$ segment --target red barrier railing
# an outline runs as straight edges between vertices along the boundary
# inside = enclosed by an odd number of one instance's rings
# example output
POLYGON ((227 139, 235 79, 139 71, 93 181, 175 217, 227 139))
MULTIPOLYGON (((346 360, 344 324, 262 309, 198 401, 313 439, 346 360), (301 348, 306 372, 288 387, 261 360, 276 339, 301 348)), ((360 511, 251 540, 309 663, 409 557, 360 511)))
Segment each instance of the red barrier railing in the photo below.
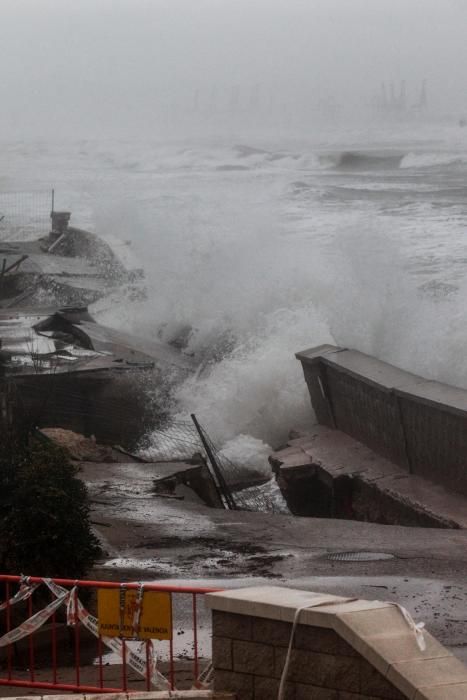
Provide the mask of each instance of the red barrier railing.
POLYGON ((0 575, 0 584, 5 601, 0 606, 0 685, 87 692, 129 692, 144 689, 148 690, 181 687, 200 687, 200 661, 210 657, 210 619, 199 603, 205 593, 213 592, 220 589, 147 583, 125 583, 0 575), (144 592, 154 591, 169 594, 170 633, 167 640, 124 638, 120 635, 110 638, 100 634, 97 616, 97 592, 104 589, 118 589, 125 600, 126 591, 136 590, 142 602, 144 592), (106 649, 112 656, 106 657, 106 649))

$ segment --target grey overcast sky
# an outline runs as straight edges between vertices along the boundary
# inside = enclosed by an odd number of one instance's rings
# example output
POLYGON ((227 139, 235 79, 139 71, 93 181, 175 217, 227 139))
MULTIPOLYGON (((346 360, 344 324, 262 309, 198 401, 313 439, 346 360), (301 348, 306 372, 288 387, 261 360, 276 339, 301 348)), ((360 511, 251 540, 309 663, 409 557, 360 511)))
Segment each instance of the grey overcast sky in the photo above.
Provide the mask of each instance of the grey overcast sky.
POLYGON ((82 136, 112 132, 144 132, 166 104, 192 106, 196 89, 200 103, 230 95, 235 84, 241 96, 258 83, 263 94, 281 96, 300 110, 305 102, 332 97, 344 104, 367 103, 383 82, 406 80, 409 98, 416 100, 422 79, 427 78, 432 101, 438 108, 459 110, 467 106, 467 0, 0 0, 0 75, 1 93, 0 128, 5 136, 67 134, 82 136))

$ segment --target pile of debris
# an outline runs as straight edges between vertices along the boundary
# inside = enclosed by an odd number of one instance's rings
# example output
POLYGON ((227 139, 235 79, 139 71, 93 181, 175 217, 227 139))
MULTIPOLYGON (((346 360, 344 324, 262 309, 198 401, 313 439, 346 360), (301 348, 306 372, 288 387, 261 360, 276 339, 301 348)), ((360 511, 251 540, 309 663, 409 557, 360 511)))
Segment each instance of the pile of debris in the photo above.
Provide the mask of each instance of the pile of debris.
POLYGON ((131 299, 145 299, 144 276, 142 269, 127 270, 109 245, 92 233, 68 225, 70 212, 51 212, 52 229, 47 236, 31 241, 0 241, 0 308, 28 308, 88 305, 118 289, 120 293, 131 299))
POLYGON ((29 422, 40 427, 60 427, 96 437, 102 444, 118 442, 128 447, 135 446, 146 432, 156 426, 163 416, 163 406, 170 387, 192 369, 191 360, 177 349, 150 342, 98 324, 88 312, 87 304, 117 292, 127 298, 142 299, 145 294, 142 270, 128 270, 111 247, 92 233, 69 226, 70 212, 51 212, 52 227, 49 234, 31 241, 0 241, 0 376, 3 382, 14 386, 16 398, 29 422))

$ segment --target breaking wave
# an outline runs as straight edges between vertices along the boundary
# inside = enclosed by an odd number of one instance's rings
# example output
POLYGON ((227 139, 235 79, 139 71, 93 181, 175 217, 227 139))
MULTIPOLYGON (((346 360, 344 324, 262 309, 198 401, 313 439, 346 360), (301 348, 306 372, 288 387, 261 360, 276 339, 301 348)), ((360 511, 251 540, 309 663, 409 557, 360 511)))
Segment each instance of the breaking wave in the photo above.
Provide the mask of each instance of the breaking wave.
POLYGON ((311 305, 298 309, 281 309, 267 315, 261 325, 253 327, 238 341, 234 351, 212 365, 201 375, 192 376, 181 385, 176 393, 177 407, 185 415, 195 411, 209 428, 210 433, 217 442, 233 440, 239 433, 252 436, 276 445, 283 441, 291 428, 303 428, 310 424, 312 415, 309 398, 300 365, 295 358, 295 352, 310 346, 334 341, 326 323, 311 305))
POLYGON ((339 170, 360 171, 381 171, 403 169, 419 169, 450 167, 467 164, 467 153, 451 152, 410 152, 406 153, 396 152, 354 151, 347 151, 334 154, 320 155, 318 159, 321 167, 327 168, 331 167, 339 170))
POLYGON ((404 153, 389 153, 366 151, 345 151, 335 156, 336 163, 336 167, 341 169, 358 170, 380 170, 395 169, 399 167, 404 157, 404 153))
MULTIPOLYGON (((408 188, 404 173, 398 166, 405 155, 379 151, 341 151, 333 163, 358 164, 356 175, 345 179, 351 198, 337 188, 342 185, 339 168, 322 178, 323 167, 330 168, 330 155, 317 157, 312 150, 295 159, 292 151, 243 147, 191 148, 164 156, 168 175, 157 180, 157 195, 150 188, 133 211, 126 201, 126 215, 113 213, 112 227, 124 219, 132 229, 134 245, 146 268, 149 300, 142 310, 127 320, 139 334, 152 335, 165 342, 182 341, 183 351, 193 356, 202 368, 175 389, 174 416, 181 420, 194 411, 219 448, 242 434, 275 446, 282 442, 290 429, 310 426, 313 417, 301 368, 294 355, 298 350, 328 342, 358 349, 415 372, 442 375, 439 357, 430 352, 439 322, 439 301, 421 287, 426 280, 436 280, 428 289, 451 283, 452 265, 448 259, 443 279, 443 252, 439 247, 433 263, 431 239, 449 243, 458 234, 450 220, 451 237, 446 240, 444 212, 433 213, 432 206, 413 208, 398 219, 376 195, 386 187, 398 198, 402 191, 415 205, 424 187, 430 200, 446 201, 450 191, 440 192, 438 182, 427 177, 408 188), (230 162, 248 167, 235 173, 215 168, 230 162), (376 174, 362 182, 359 174, 367 169, 376 174), (416 270, 417 280, 410 284, 409 264, 416 270), (273 153, 289 154, 288 158, 270 159, 273 153), (388 178, 380 179, 386 165, 391 170, 388 178), (203 178, 193 176, 202 169, 203 178), (298 199, 294 192, 307 193, 298 199)), ((122 322, 122 308, 115 310, 113 326, 122 322)), ((453 291, 443 309, 455 303, 453 291)), ((459 236, 464 226, 459 218, 459 236)))
POLYGON ((75 224, 86 228, 91 222, 98 233, 132 243, 121 250, 133 253, 145 268, 149 300, 137 308, 120 300, 101 306, 101 322, 169 343, 175 341, 203 368, 176 388, 173 415, 182 417, 194 411, 219 447, 227 443, 228 449, 248 459, 249 450, 264 454, 263 441, 277 446, 291 428, 310 425, 312 415, 307 391, 295 352, 327 342, 356 348, 415 372, 459 384, 467 384, 467 363, 463 351, 464 288, 457 283, 465 278, 464 250, 467 209, 463 204, 465 177, 456 163, 467 161, 465 145, 457 151, 451 139, 443 150, 421 144, 416 138, 405 143, 375 142, 374 149, 365 137, 355 146, 279 143, 258 147, 227 143, 187 144, 116 143, 112 144, 45 147, 39 153, 23 147, 10 156, 10 187, 20 189, 26 172, 39 183, 49 179, 60 184, 59 204, 72 210, 75 224), (403 191, 410 205, 401 212, 393 204, 403 191), (455 212, 446 207, 456 195, 455 212), (442 167, 449 169, 449 177, 443 178, 442 167), (420 169, 413 178, 408 169, 420 169))
POLYGON ((332 152, 312 152, 303 153, 279 151, 268 151, 245 146, 238 146, 233 149, 232 160, 241 160, 241 164, 235 163, 217 166, 217 170, 241 170, 253 167, 270 166, 274 164, 308 170, 332 169, 346 171, 357 172, 388 171, 400 169, 418 169, 449 167, 467 164, 467 153, 457 152, 406 152, 390 150, 385 151, 369 150, 356 150, 332 152))
POLYGON ((463 164, 467 164, 467 154, 452 153, 439 153, 433 152, 431 153, 409 153, 403 157, 399 167, 404 168, 433 168, 445 166, 454 166, 463 164))

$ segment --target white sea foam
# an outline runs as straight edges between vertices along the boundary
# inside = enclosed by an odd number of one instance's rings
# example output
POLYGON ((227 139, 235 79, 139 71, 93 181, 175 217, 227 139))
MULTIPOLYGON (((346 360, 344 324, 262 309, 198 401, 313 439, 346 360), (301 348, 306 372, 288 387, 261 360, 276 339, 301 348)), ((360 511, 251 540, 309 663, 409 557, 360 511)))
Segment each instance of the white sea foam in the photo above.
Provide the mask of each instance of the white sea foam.
POLYGON ((202 375, 189 378, 177 391, 178 405, 185 411, 195 410, 214 438, 218 441, 230 440, 240 433, 263 439, 274 445, 283 441, 292 426, 302 427, 311 421, 311 410, 301 368, 293 354, 300 349, 333 340, 325 324, 312 307, 294 310, 282 309, 273 312, 254 328, 248 338, 221 361, 212 364, 207 372, 202 375))
POLYGON ((445 166, 450 166, 458 164, 463 164, 467 163, 467 153, 451 152, 426 152, 416 153, 412 152, 403 157, 400 164, 400 168, 404 169, 413 168, 427 168, 445 166))
POLYGON ((226 459, 233 464, 245 468, 250 472, 254 472, 266 478, 271 477, 271 468, 268 459, 270 452, 270 446, 260 440, 249 435, 240 434, 225 443, 220 453, 221 457, 226 459))
POLYGON ((334 134, 327 144, 269 143, 253 148, 237 147, 234 142, 166 144, 133 141, 68 144, 9 144, 8 190, 42 186, 46 180, 56 184, 56 208, 72 208, 74 225, 92 228, 102 235, 132 241, 129 249, 147 272, 148 302, 138 305, 127 302, 95 305, 97 319, 165 341, 185 331, 187 351, 199 359, 203 369, 176 389, 174 411, 180 416, 195 411, 219 446, 245 435, 260 441, 257 454, 263 454, 262 443, 280 444, 290 427, 310 424, 312 414, 302 373, 293 353, 327 341, 359 349, 419 373, 463 385, 467 385, 463 300, 466 258, 465 237, 467 210, 458 192, 465 182, 465 138, 454 131, 437 127, 397 130, 392 126, 380 139, 350 132, 347 143, 334 134), (339 154, 356 153, 347 171, 339 170, 339 154), (430 290, 443 288, 443 284, 451 285, 442 305, 430 290), (247 170, 223 171, 216 168, 228 164, 247 166, 247 170), (401 188, 405 195, 400 201, 384 192, 401 188), (391 153, 401 153, 401 167, 395 167, 391 153), (296 182, 306 182, 297 197, 296 182), (421 202, 420 192, 434 193, 421 202), (339 198, 341 185, 349 189, 339 198), (421 143, 436 137, 437 144, 421 143))
MULTIPOLYGON (((461 244, 465 215, 456 208, 456 222, 451 218, 446 238, 448 211, 434 209, 431 202, 414 202, 403 209, 370 198, 366 203, 360 195, 342 206, 337 198, 331 207, 319 201, 328 180, 323 181, 311 157, 309 186, 297 206, 290 198, 291 184, 299 179, 305 161, 287 158, 287 167, 266 167, 260 171, 212 174, 214 163, 236 158, 239 162, 267 162, 267 154, 254 152, 246 156, 226 147, 209 149, 209 157, 191 149, 189 171, 197 162, 204 175, 193 180, 186 172, 186 152, 176 167, 172 161, 171 179, 157 181, 158 188, 151 198, 146 189, 143 207, 124 199, 119 206, 124 229, 134 220, 133 242, 146 267, 150 289, 148 304, 125 320, 139 331, 169 339, 190 325, 187 350, 205 363, 203 371, 190 378, 176 390, 176 410, 181 417, 195 411, 219 446, 243 433, 274 446, 284 440, 290 427, 310 425, 312 414, 301 369, 293 354, 299 350, 325 342, 356 348, 409 369, 461 384, 465 382, 463 362, 447 369, 441 345, 445 340, 440 310, 429 295, 419 289, 421 282, 437 277, 450 281, 449 259, 457 241, 461 244), (293 160, 296 170, 288 172, 293 160)), ((379 179, 377 184, 367 177, 368 189, 401 188, 407 193, 407 181, 394 180, 394 168, 390 179, 379 179)), ((440 186, 428 180, 413 182, 413 193, 440 186)), ((364 187, 359 177, 346 177, 346 186, 364 187)), ((459 315, 452 300, 443 318, 459 315)), ((123 309, 115 309, 112 323, 118 325, 123 309)))

